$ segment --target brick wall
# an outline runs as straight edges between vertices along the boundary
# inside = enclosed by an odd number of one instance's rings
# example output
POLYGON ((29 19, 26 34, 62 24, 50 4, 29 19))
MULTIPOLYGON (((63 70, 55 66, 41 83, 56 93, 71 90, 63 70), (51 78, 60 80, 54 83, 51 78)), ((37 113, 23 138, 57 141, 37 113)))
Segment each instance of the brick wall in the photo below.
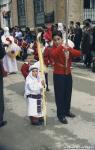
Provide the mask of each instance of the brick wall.
POLYGON ((34 9, 33 0, 26 0, 26 4, 25 2, 26 6, 26 22, 27 26, 31 27, 29 28, 34 27, 35 23, 34 22, 34 9))
POLYGON ((76 22, 77 21, 78 21, 82 22, 83 20, 83 0, 69 0, 69 20, 72 20, 76 22))

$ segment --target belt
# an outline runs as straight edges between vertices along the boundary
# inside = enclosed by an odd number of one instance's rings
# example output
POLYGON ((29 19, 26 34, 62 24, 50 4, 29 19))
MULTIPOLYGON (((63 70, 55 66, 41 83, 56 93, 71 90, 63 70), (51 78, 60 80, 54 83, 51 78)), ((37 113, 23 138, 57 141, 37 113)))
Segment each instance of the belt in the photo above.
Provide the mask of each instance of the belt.
POLYGON ((42 95, 40 94, 36 95, 32 94, 27 95, 27 98, 32 98, 37 99, 41 99, 42 95))

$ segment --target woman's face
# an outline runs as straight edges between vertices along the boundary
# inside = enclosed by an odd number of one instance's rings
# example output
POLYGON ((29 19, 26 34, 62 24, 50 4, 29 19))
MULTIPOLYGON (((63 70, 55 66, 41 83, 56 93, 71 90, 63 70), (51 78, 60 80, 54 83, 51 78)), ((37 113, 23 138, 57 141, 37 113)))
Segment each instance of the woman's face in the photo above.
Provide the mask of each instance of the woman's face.
POLYGON ((33 69, 32 71, 32 75, 33 77, 37 77, 38 75, 38 69, 33 69))
POLYGON ((53 37, 53 41, 54 43, 57 47, 61 45, 62 43, 62 38, 61 37, 56 35, 56 36, 53 37))

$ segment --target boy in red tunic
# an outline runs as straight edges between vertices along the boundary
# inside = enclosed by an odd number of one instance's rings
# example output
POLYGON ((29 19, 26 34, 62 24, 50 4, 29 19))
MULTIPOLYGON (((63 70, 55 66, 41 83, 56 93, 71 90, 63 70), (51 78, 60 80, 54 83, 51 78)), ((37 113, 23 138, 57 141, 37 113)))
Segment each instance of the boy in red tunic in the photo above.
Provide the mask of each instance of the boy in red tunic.
POLYGON ((26 79, 27 75, 28 77, 29 71, 29 67, 30 67, 32 63, 32 59, 31 56, 28 56, 24 63, 21 67, 21 72, 25 79, 26 79))

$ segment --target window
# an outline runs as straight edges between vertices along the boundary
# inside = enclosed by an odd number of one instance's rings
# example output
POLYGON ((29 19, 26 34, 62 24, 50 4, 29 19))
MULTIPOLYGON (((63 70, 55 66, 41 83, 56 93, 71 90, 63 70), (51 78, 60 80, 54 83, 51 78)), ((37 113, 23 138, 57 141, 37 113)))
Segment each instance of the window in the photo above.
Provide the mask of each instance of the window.
POLYGON ((35 20, 35 25, 38 26, 43 25, 45 21, 44 8, 44 0, 34 0, 34 14, 35 18, 34 16, 35 20))
POLYGON ((44 10, 44 4, 43 0, 34 0, 34 5, 36 13, 37 12, 43 12, 44 10))
POLYGON ((46 14, 45 15, 45 23, 53 23, 54 21, 54 11, 46 14))
POLYGON ((84 8, 86 9, 90 8, 90 0, 84 0, 84 8))
POLYGON ((19 25, 21 26, 25 26, 26 25, 26 21, 25 10, 25 0, 17 0, 18 10, 18 17, 19 25))
POLYGON ((25 5, 24 0, 18 0, 18 14, 21 16, 25 16, 25 5))
POLYGON ((90 8, 95 8, 95 0, 90 0, 90 8))
POLYGON ((91 19, 92 22, 95 22, 95 0, 84 0, 84 20, 87 19, 91 19))
POLYGON ((86 9, 95 8, 95 0, 84 0, 84 9, 86 9))

